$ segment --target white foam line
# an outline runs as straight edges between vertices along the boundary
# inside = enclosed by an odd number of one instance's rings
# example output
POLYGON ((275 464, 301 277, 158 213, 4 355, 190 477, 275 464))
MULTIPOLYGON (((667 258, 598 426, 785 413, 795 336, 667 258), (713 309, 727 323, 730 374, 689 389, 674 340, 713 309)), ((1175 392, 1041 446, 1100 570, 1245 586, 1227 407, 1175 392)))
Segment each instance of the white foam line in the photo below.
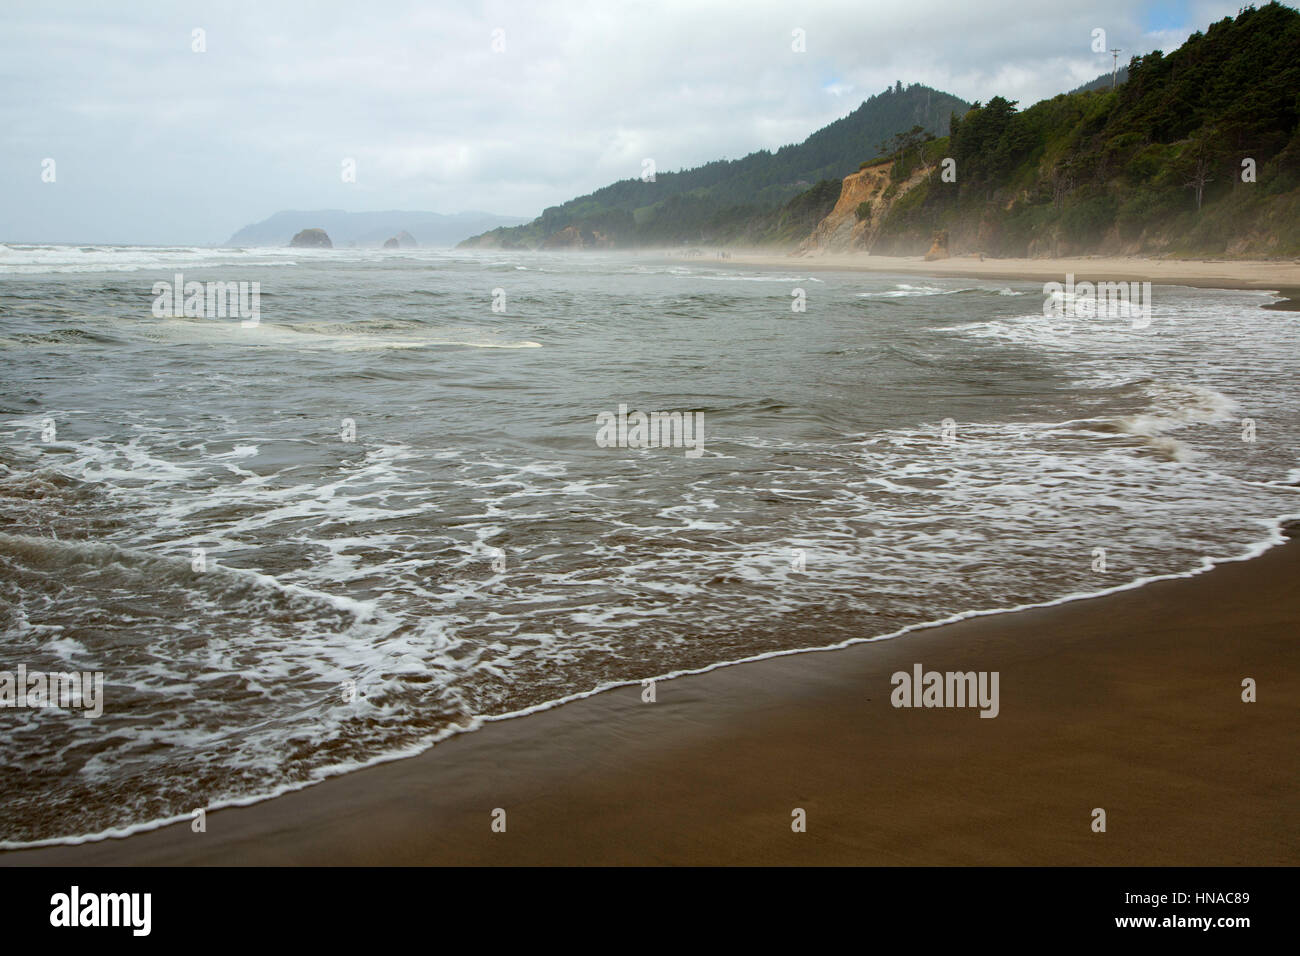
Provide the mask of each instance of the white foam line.
MULTIPOLYGON (((475 717, 469 726, 454 725, 436 733, 425 740, 363 762, 351 762, 338 765, 325 771, 315 780, 281 785, 266 793, 229 798, 217 801, 205 807, 205 811, 249 806, 316 785, 331 777, 342 775, 380 764, 417 756, 443 740, 461 733, 478 729, 482 722, 475 717)), ((112 828, 92 834, 69 837, 57 837, 28 842, 14 841, 0 841, 0 851, 17 850, 64 845, 79 845, 111 839, 119 839, 193 820, 192 814, 186 813, 122 827, 112 828)))
POLYGON ((1212 570, 1220 565, 1253 559, 1288 540, 1281 532, 1282 525, 1288 521, 1300 520, 1300 512, 1281 516, 1269 522, 1272 526, 1269 538, 1250 546, 1242 555, 1218 559, 1203 557, 1201 566, 1187 571, 1142 577, 1122 585, 1091 592, 1074 593, 1044 602, 1025 604, 1012 607, 965 611, 932 621, 909 625, 895 631, 871 637, 850 638, 831 645, 773 651, 738 659, 716 663, 699 668, 669 672, 661 676, 607 683, 590 690, 501 715, 489 715, 478 718, 485 722, 507 720, 536 713, 622 687, 638 686, 647 681, 664 681, 686 676, 700 675, 722 668, 800 654, 824 652, 843 649, 860 644, 889 640, 914 632, 948 625, 972 618, 1013 613, 1062 605, 1071 602, 1091 599, 1138 588, 1154 582, 1193 577, 1212 570))
POLYGON ((221 569, 237 576, 250 577, 260 586, 287 594, 295 594, 323 602, 337 609, 353 615, 357 623, 368 623, 375 617, 375 602, 364 602, 351 598, 309 588, 297 584, 285 583, 268 574, 247 569, 225 567, 221 569))
MULTIPOLYGON (((1300 519, 1299 512, 1282 515, 1262 523, 1272 526, 1269 538, 1250 546, 1239 556, 1217 559, 1203 556, 1201 566, 1188 571, 1143 577, 1121 585, 1092 592, 1075 593, 1048 601, 1001 608, 967 611, 936 620, 907 626, 892 632, 872 637, 850 638, 831 645, 774 651, 693 669, 673 671, 659 676, 606 683, 589 690, 500 715, 478 715, 468 718, 468 726, 454 724, 404 748, 363 761, 354 761, 323 769, 315 780, 281 785, 266 793, 227 798, 208 805, 205 809, 211 811, 235 807, 245 807, 317 785, 330 778, 386 763, 421 755, 448 738, 477 730, 485 723, 503 721, 528 716, 624 687, 639 686, 646 681, 661 682, 681 677, 700 675, 723 668, 801 654, 827 652, 897 638, 913 632, 944 626, 968 619, 1052 607, 1136 589, 1154 582, 1190 578, 1212 570, 1220 565, 1254 559, 1289 540, 1281 531, 1283 524, 1300 519)), ((110 839, 119 839, 192 820, 189 813, 83 835, 51 838, 30 842, 0 841, 0 851, 28 849, 60 845, 78 845, 110 839)))

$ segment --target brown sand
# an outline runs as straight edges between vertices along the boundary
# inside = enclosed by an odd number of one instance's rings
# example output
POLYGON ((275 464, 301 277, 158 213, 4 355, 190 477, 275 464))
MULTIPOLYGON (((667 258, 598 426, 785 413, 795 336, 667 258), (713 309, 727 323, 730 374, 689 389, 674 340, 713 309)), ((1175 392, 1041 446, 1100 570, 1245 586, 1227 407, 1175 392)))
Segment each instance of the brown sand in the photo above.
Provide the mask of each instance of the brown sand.
POLYGON ((814 269, 1038 281, 1064 281, 1067 274, 1073 274, 1077 281, 1149 281, 1153 283, 1229 289, 1300 290, 1300 260, 1206 260, 1127 257, 1090 257, 1039 259, 1002 259, 961 256, 929 262, 920 257, 899 257, 868 255, 860 253, 813 253, 806 255, 780 255, 767 251, 737 252, 722 260, 707 256, 684 260, 688 263, 781 269, 814 269))
POLYGON ((685 264, 798 271, 840 271, 942 277, 961 277, 984 280, 1063 281, 1069 273, 1078 281, 1150 281, 1154 285, 1181 285, 1190 287, 1273 291, 1283 298, 1260 307, 1282 311, 1300 311, 1300 260, 1207 260, 1130 257, 1089 257, 1032 259, 1010 258, 982 258, 973 254, 932 261, 919 257, 878 256, 861 253, 831 253, 822 251, 783 254, 761 249, 745 251, 724 250, 727 258, 719 258, 717 249, 696 257, 687 257, 679 250, 664 250, 659 258, 685 264))
POLYGON ((4 864, 1291 864, 1300 862, 1295 733, 1300 721, 1300 542, 1291 542, 1251 561, 1228 563, 1209 573, 1044 609, 982 617, 882 642, 743 665, 658 684, 656 703, 641 703, 639 687, 618 690, 455 738, 418 757, 375 767, 255 806, 211 813, 203 835, 184 824, 126 839, 0 855, 4 864), (917 662, 933 670, 997 670, 1000 674, 1001 715, 983 720, 971 709, 894 709, 889 676, 917 662), (1244 677, 1258 682, 1258 703, 1241 702, 1244 677), (807 833, 791 832, 792 809, 807 810, 807 833), (507 832, 491 832, 491 811, 507 809, 507 832), (1096 807, 1108 812, 1106 833, 1089 828, 1096 807))

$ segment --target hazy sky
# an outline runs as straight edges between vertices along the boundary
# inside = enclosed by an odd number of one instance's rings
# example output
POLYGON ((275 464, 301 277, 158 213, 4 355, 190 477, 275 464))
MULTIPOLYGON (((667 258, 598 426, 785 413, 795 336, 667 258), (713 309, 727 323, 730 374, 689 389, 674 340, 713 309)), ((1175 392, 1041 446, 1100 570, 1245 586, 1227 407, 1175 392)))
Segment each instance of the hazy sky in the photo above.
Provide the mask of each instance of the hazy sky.
POLYGON ((1091 51, 1093 29, 1105 28, 1107 45, 1132 53, 1174 49, 1188 34, 1237 11, 1245 0, 1185 2, 1014 0, 811 0, 795 3, 655 0, 651 2, 285 2, 89 2, 0 0, 0 240, 217 244, 243 225, 284 209, 482 211, 524 217, 613 181, 640 175, 644 157, 666 171, 799 141, 897 80, 925 83, 972 101, 1000 94, 1028 105, 1109 71, 1112 58, 1091 51), (806 53, 791 49, 796 28, 805 31, 806 53), (45 159, 54 159, 54 183, 41 181, 45 159), (342 181, 346 159, 355 160, 356 182, 342 181), (204 31, 205 52, 194 52, 196 28, 204 31))

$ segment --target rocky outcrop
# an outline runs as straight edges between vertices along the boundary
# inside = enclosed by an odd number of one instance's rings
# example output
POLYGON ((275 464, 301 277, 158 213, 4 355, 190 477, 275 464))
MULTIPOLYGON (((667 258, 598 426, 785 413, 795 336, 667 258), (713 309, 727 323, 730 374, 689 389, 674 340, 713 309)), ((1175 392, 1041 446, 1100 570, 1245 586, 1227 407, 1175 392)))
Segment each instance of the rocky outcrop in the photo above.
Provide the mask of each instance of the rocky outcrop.
POLYGON ((918 169, 905 181, 894 183, 891 174, 892 164, 886 160, 862 168, 844 179, 839 200, 831 211, 797 249, 796 255, 871 249, 893 205, 924 180, 931 172, 926 169, 918 169))
POLYGON ((301 248, 333 248, 333 244, 328 235, 322 228, 308 228, 300 231, 290 241, 290 247, 301 248))
POLYGON ((533 245, 512 238, 503 230, 495 230, 464 240, 458 244, 458 248, 473 248, 508 251, 533 251, 533 245))
POLYGON ((387 249, 410 248, 417 248, 419 245, 418 241, 408 232, 403 230, 394 237, 387 239, 383 244, 383 248, 387 249))
POLYGON ((844 178, 839 199, 831 212, 799 246, 798 252, 831 251, 840 252, 865 246, 867 238, 887 207, 887 203, 880 199, 890 184, 890 166, 887 162, 866 167, 844 178), (858 209, 864 201, 871 203, 870 214, 864 219, 858 218, 858 209))
POLYGON ((949 257, 949 235, 947 230, 941 230, 935 233, 931 247, 924 257, 925 261, 932 261, 940 259, 945 259, 949 257))
POLYGON ((283 246, 305 222, 315 222, 329 234, 335 248, 348 248, 350 242, 361 248, 377 248, 389 237, 401 238, 401 231, 417 237, 420 244, 452 245, 466 238, 495 228, 522 224, 531 220, 518 217, 503 217, 474 212, 446 215, 428 212, 393 210, 355 213, 325 209, 321 210, 284 210, 262 221, 243 227, 227 241, 227 245, 244 247, 283 246))
POLYGON ((580 228, 574 225, 569 225, 547 237, 541 245, 541 249, 574 249, 597 248, 614 248, 614 242, 612 237, 599 231, 580 228))

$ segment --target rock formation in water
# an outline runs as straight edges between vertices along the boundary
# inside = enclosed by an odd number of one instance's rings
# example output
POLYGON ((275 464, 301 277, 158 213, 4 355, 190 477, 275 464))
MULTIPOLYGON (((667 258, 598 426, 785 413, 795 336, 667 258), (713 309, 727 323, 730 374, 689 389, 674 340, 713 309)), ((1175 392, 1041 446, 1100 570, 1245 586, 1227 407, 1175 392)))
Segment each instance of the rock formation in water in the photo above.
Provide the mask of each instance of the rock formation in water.
POLYGON ((383 244, 383 249, 412 248, 418 248, 419 244, 417 240, 408 232, 403 229, 397 236, 387 239, 383 244))
POLYGON ((298 248, 333 248, 333 244, 328 235, 322 228, 308 228, 300 231, 290 240, 290 246, 298 248))

